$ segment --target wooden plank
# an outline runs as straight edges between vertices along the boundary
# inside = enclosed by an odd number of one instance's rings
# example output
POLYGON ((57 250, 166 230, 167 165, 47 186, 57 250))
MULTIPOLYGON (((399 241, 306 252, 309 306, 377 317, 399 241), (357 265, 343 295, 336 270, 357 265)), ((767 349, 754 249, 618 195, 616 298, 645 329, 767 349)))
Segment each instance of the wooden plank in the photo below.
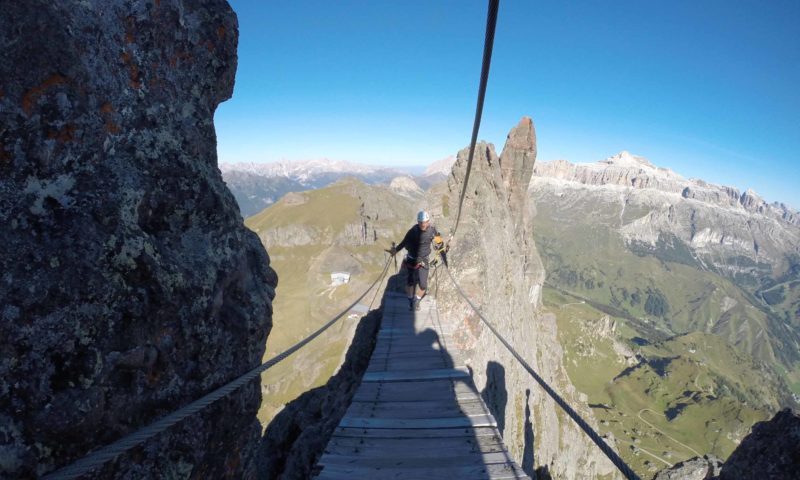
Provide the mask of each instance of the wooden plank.
POLYGON ((475 442, 469 442, 461 439, 457 442, 444 443, 436 439, 430 439, 426 441, 405 439, 396 441, 388 440, 376 442, 371 446, 364 444, 349 445, 330 442, 325 450, 325 455, 349 455, 367 458, 385 458, 390 451, 393 457, 402 458, 438 458, 444 456, 477 456, 492 453, 508 453, 502 441, 486 442, 481 443, 475 442))
POLYGON ((422 332, 415 334, 393 334, 378 338, 376 345, 403 344, 415 343, 423 345, 427 344, 430 345, 438 343, 444 339, 445 341, 449 341, 453 338, 450 336, 422 332))
POLYGON ((372 354, 378 358, 379 358, 389 355, 391 356, 407 354, 416 354, 416 355, 428 353, 437 353, 449 355, 447 350, 435 348, 429 345, 415 345, 396 345, 389 348, 386 346, 376 346, 372 354))
POLYGON ((367 372, 387 371, 398 370, 427 369, 440 369, 453 368, 453 362, 447 359, 440 357, 421 359, 411 360, 413 359, 403 360, 388 360, 384 362, 376 361, 369 365, 367 372))
POLYGON ((380 362, 389 359, 404 359, 427 358, 435 357, 436 358, 452 358, 456 355, 450 355, 447 351, 430 350, 421 352, 416 351, 410 352, 403 352, 389 351, 377 353, 374 352, 370 362, 380 362))
POLYGON ((464 367, 459 367, 455 368, 420 370, 387 371, 385 372, 366 372, 362 378, 362 382, 397 382, 406 381, 433 380, 447 378, 469 378, 469 371, 464 367))
POLYGON ((347 416, 363 417, 396 418, 429 418, 487 414, 491 414, 480 399, 474 399, 469 401, 459 402, 455 401, 451 398, 443 398, 439 401, 433 400, 428 401, 406 402, 355 402, 351 404, 346 413, 347 416))
POLYGON ((363 478, 381 480, 390 478, 408 480, 438 478, 465 480, 527 478, 506 451, 494 419, 483 402, 466 368, 452 365, 463 365, 459 351, 446 349, 454 344, 451 325, 446 326, 437 320, 435 299, 426 298, 419 311, 409 311, 404 293, 389 292, 384 296, 383 321, 368 368, 348 410, 333 434, 319 463, 321 470, 318 479, 339 480, 363 478))
POLYGON ((332 438, 348 438, 371 439, 383 438, 402 439, 407 438, 411 439, 444 438, 462 437, 473 438, 487 436, 500 436, 495 427, 487 426, 470 427, 446 429, 431 429, 427 428, 415 429, 398 429, 366 428, 348 427, 338 426, 334 432, 332 438))
POLYGON ((493 448, 497 446, 504 446, 502 438, 494 433, 490 435, 476 436, 443 437, 419 438, 372 438, 336 437, 331 439, 328 448, 333 447, 345 449, 359 448, 365 451, 379 448, 392 451, 396 449, 418 449, 430 450, 430 445, 434 444, 443 449, 467 447, 474 449, 493 448))
POLYGON ((470 397, 474 398, 480 395, 471 382, 465 382, 458 379, 442 379, 420 382, 413 381, 398 383, 362 383, 355 394, 354 401, 369 401, 374 400, 378 397, 388 400, 403 401, 424 400, 430 396, 451 395, 457 398, 470 397))
POLYGON ((426 341, 440 339, 444 338, 448 340, 452 339, 452 335, 446 334, 442 334, 435 329, 431 328, 427 328, 419 331, 412 331, 402 332, 396 331, 382 335, 378 335, 377 338, 378 343, 383 343, 399 341, 417 341, 423 343, 426 341))
POLYGON ((458 351, 451 354, 448 350, 442 349, 434 349, 430 347, 411 348, 405 347, 390 348, 382 347, 380 348, 376 348, 373 352, 372 358, 381 359, 388 357, 396 357, 420 355, 430 354, 431 355, 435 354, 440 356, 451 357, 459 357, 458 351))
POLYGON ((408 467, 382 466, 370 467, 358 465, 351 465, 335 463, 322 465, 321 461, 322 470, 317 478, 321 480, 338 480, 365 479, 384 480, 388 479, 407 480, 426 480, 443 478, 463 480, 530 479, 520 468, 512 463, 499 463, 479 465, 408 467))
POLYGON ((343 427, 395 429, 420 429, 424 428, 435 429, 490 426, 496 428, 496 422, 491 415, 464 416, 462 415, 455 417, 431 418, 377 418, 355 417, 345 416, 340 422, 339 426, 343 427))
POLYGON ((405 456, 387 451, 385 457, 364 456, 359 453, 345 455, 323 454, 319 462, 320 465, 357 465, 363 468, 396 468, 403 467, 415 469, 426 467, 435 467, 440 468, 448 466, 453 467, 462 467, 468 465, 484 465, 512 463, 513 461, 509 453, 504 451, 483 453, 479 452, 469 452, 463 455, 415 456, 417 455, 405 456))

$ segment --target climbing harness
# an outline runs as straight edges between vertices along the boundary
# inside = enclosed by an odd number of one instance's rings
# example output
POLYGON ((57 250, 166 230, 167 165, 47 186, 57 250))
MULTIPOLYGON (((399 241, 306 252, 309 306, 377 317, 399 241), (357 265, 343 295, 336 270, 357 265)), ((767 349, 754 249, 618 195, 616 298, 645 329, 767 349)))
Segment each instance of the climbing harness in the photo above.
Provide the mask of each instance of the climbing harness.
POLYGON ((431 267, 436 267, 442 262, 447 263, 446 254, 449 247, 444 241, 440 235, 436 235, 433 240, 433 255, 427 264, 431 267))

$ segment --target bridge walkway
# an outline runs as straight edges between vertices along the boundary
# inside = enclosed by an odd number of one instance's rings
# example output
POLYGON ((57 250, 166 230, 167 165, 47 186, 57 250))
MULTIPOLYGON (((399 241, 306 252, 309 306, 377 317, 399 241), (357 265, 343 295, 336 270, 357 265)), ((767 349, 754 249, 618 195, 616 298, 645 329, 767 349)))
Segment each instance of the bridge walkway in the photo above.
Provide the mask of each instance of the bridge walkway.
POLYGON ((357 478, 380 479, 418 479, 445 478, 469 480, 502 479, 530 479, 512 459, 503 443, 494 418, 484 403, 458 353, 453 346, 451 331, 439 324, 434 298, 425 298, 419 311, 410 312, 405 295, 386 290, 382 324, 369 366, 349 408, 337 427, 318 464, 318 480, 340 480, 357 478))

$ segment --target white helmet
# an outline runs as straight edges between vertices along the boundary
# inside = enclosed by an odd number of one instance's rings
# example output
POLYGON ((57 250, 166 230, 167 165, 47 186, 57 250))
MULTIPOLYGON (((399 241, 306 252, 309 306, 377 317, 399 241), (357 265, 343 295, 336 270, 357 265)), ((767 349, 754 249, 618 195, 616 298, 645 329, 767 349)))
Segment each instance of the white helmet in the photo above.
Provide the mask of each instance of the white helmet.
POLYGON ((430 220, 430 216, 428 212, 424 210, 422 210, 418 212, 417 217, 417 222, 425 222, 430 220))

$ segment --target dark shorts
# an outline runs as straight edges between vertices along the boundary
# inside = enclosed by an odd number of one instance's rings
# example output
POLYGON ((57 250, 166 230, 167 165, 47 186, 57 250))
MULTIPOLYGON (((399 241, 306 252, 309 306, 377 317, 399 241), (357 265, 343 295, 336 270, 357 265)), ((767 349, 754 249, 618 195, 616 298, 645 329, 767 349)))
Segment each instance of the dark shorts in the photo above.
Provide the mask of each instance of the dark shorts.
POLYGON ((407 285, 412 287, 419 283, 420 290, 427 290, 428 269, 423 267, 415 269, 406 264, 407 272, 407 285))

